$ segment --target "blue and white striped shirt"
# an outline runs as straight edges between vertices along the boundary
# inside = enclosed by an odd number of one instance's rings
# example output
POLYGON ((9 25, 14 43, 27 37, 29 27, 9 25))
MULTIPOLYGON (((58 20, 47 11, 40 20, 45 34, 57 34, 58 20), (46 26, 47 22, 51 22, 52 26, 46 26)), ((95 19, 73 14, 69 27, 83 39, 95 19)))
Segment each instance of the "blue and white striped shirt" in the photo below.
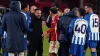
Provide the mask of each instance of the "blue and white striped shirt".
POLYGON ((71 42, 72 44, 84 45, 85 44, 85 39, 86 39, 86 32, 87 32, 88 24, 87 21, 85 19, 77 18, 73 20, 72 21, 69 27, 69 33, 72 33, 70 35, 73 35, 73 37, 72 37, 72 42, 71 42), (72 34, 73 33, 73 34, 72 34))
POLYGON ((88 40, 95 41, 99 41, 99 18, 96 14, 92 13, 88 14, 85 16, 86 21, 87 20, 89 24, 88 32, 90 33, 87 33, 88 37, 87 35, 88 39, 88 40))

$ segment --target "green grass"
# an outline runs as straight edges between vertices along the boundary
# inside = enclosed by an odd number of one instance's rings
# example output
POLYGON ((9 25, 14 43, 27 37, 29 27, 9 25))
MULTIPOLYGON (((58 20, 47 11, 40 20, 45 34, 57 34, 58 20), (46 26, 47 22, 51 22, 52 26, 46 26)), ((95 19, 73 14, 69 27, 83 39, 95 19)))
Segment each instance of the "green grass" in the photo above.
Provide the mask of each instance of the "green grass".
MULTIPOLYGON (((48 56, 49 46, 48 38, 47 40, 45 36, 44 38, 43 44, 43 48, 44 52, 43 50, 43 56, 48 56)), ((45 26, 43 26, 43 30, 44 32, 49 29, 45 26)))
POLYGON ((89 47, 86 52, 86 56, 91 56, 91 53, 89 47))

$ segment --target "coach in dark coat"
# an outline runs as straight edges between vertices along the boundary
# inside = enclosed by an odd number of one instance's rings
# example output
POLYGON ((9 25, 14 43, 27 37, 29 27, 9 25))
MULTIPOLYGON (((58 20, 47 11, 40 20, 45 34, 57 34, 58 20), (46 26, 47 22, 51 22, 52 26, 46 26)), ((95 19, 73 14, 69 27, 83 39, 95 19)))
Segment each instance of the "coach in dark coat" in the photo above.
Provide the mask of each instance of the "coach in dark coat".
POLYGON ((28 28, 25 16, 23 16, 25 15, 20 12, 21 8, 21 5, 19 1, 12 1, 11 6, 10 4, 11 11, 10 11, 3 16, 3 25, 2 25, 4 30, 7 32, 7 36, 6 47, 6 51, 11 52, 9 53, 20 52, 24 52, 24 33, 26 33, 28 29, 28 28))
POLYGON ((42 37, 43 39, 42 35, 43 31, 42 28, 42 24, 43 18, 41 16, 41 11, 38 7, 37 10, 36 8, 34 14, 31 14, 31 21, 30 28, 33 30, 30 35, 30 44, 32 48, 31 51, 32 56, 35 56, 37 50, 37 56, 42 56, 43 50, 43 44, 42 37))

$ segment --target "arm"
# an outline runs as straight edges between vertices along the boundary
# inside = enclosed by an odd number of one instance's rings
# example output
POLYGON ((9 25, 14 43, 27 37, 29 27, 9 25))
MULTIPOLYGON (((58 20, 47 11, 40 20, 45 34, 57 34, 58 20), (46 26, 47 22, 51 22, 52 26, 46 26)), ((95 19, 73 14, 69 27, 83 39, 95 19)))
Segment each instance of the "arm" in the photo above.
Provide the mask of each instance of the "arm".
POLYGON ((6 21, 5 14, 2 19, 2 28, 5 32, 7 30, 6 25, 6 21))
POLYGON ((72 38, 74 26, 74 21, 73 19, 69 26, 69 31, 68 29, 69 34, 68 34, 70 39, 71 36, 72 38))
POLYGON ((22 24, 24 33, 27 33, 28 29, 28 25, 26 19, 26 18, 22 13, 22 24))
POLYGON ((52 25, 51 23, 51 28, 42 34, 42 36, 44 36, 56 30, 55 29, 55 28, 58 22, 58 20, 59 19, 55 18, 53 24, 51 21, 52 25))
POLYGON ((54 23, 52 23, 51 27, 47 32, 47 34, 53 32, 54 31, 56 26, 58 22, 58 19, 56 17, 54 20, 54 23))
POLYGON ((30 28, 31 21, 31 18, 28 14, 27 23, 28 21, 28 31, 30 32, 34 31, 30 28))
POLYGON ((51 28, 48 30, 47 29, 47 34, 54 31, 55 29, 56 23, 53 23, 51 28))

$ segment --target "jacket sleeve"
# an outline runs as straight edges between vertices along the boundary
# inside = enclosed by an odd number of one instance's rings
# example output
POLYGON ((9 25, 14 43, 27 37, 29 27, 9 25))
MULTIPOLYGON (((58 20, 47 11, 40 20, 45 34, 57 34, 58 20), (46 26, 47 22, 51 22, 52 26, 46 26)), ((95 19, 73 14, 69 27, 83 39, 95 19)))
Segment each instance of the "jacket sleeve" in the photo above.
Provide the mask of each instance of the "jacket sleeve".
POLYGON ((27 33, 28 31, 28 26, 25 15, 22 14, 22 24, 24 33, 27 33))
POLYGON ((6 19, 5 14, 2 19, 2 28, 5 32, 7 30, 6 25, 6 19))
POLYGON ((60 30, 61 28, 62 30, 62 22, 63 18, 62 16, 59 20, 58 25, 60 30))
POLYGON ((68 29, 69 35, 68 33, 69 37, 73 36, 73 35, 74 23, 75 20, 72 20, 69 26, 69 31, 68 29))
POLYGON ((29 14, 27 18, 28 27, 28 31, 30 32, 34 31, 29 27, 31 23, 31 18, 29 14))

